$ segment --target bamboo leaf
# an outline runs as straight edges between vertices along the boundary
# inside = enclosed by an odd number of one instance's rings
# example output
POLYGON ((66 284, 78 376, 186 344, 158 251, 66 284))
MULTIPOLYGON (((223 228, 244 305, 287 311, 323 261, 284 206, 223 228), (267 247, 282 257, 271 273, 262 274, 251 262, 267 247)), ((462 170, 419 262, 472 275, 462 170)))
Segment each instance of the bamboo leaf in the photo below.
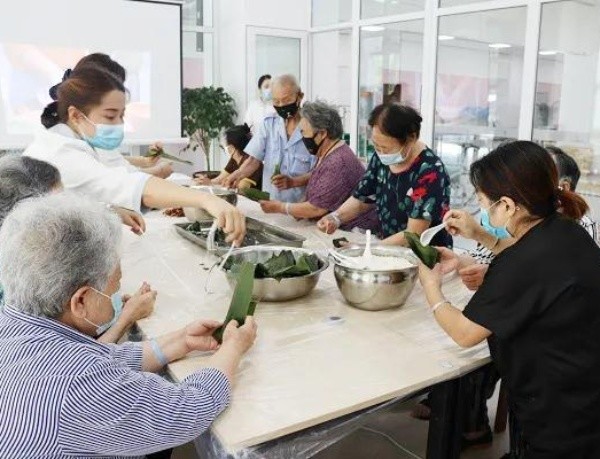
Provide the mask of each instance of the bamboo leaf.
POLYGON ((424 246, 420 243, 420 239, 418 235, 411 232, 405 231, 404 235, 411 249, 416 256, 427 266, 432 269, 439 260, 440 255, 438 251, 433 247, 429 246, 424 246))
POLYGON ((247 316, 253 314, 257 303, 256 299, 252 296, 254 281, 255 265, 248 262, 244 262, 237 276, 237 282, 226 317, 222 326, 213 332, 213 337, 220 343, 222 342, 223 334, 225 328, 231 320, 236 320, 240 326, 244 324, 247 316))
POLYGON ((262 191, 254 188, 246 188, 239 191, 244 196, 254 201, 258 201, 262 200, 266 201, 270 200, 270 194, 267 192, 262 191))

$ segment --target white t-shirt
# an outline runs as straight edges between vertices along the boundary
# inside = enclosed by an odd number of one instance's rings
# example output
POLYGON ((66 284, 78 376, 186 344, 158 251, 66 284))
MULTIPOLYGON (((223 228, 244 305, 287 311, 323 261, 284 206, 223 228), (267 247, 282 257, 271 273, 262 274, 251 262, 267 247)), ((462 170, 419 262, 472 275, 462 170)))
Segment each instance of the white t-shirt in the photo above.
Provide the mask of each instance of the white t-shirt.
POLYGON ((109 167, 102 163, 98 153, 86 142, 78 138, 66 124, 59 124, 50 129, 39 131, 31 145, 24 151, 24 155, 50 163, 59 169, 65 189, 80 193, 100 202, 111 204, 141 212, 143 191, 150 175, 139 171, 131 172, 125 167, 109 167))
POLYGON ((249 103, 245 116, 244 122, 250 127, 253 134, 256 132, 266 116, 275 113, 275 111, 271 102, 265 103, 260 98, 249 103))

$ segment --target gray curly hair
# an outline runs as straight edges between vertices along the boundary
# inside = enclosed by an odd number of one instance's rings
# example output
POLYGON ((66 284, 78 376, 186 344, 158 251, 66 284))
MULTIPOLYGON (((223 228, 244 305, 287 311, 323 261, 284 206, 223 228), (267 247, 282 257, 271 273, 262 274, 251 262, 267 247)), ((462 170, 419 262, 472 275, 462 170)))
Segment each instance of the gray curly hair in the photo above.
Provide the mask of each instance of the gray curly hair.
POLYGON ((306 119, 308 123, 312 126, 313 130, 323 130, 327 131, 328 138, 332 140, 339 139, 343 136, 343 126, 341 118, 336 108, 322 101, 306 102, 301 109, 301 116, 306 119))
POLYGON ((83 286, 89 286, 101 291, 105 289, 110 275, 118 266, 120 255, 118 250, 122 234, 120 219, 103 205, 71 192, 63 192, 42 197, 24 200, 7 216, 0 230, 0 283, 4 289, 4 301, 6 305, 30 315, 55 318, 60 316, 74 293, 83 286))

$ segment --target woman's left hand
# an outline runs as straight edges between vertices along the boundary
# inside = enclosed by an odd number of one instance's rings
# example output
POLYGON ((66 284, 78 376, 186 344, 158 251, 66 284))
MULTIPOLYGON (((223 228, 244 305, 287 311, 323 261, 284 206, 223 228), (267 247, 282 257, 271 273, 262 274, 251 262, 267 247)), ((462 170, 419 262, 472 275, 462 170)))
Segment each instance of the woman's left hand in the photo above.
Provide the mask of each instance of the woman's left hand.
POLYGON ((422 285, 425 291, 433 291, 441 289, 442 279, 442 266, 438 263, 431 269, 424 264, 420 262, 419 265, 419 278, 422 285))
POLYGON ((274 186, 279 190, 283 190, 291 188, 293 188, 296 186, 293 178, 285 175, 280 174, 272 177, 271 181, 274 186))
POLYGON ((136 212, 131 210, 120 207, 112 207, 119 217, 124 225, 131 227, 131 231, 137 235, 141 235, 145 232, 146 228, 145 222, 142 216, 136 212))
POLYGON ((441 266, 441 274, 447 274, 453 272, 459 269, 460 261, 458 255, 452 250, 445 247, 434 247, 440 254, 440 258, 439 263, 441 266))
POLYGON ((260 200, 259 203, 263 212, 268 213, 283 213, 283 204, 281 201, 271 200, 260 200))
POLYGON ((222 326, 222 323, 214 320, 201 319, 190 324, 185 327, 185 341, 187 353, 194 351, 210 351, 215 350, 220 346, 216 340, 212 335, 218 327, 222 326))

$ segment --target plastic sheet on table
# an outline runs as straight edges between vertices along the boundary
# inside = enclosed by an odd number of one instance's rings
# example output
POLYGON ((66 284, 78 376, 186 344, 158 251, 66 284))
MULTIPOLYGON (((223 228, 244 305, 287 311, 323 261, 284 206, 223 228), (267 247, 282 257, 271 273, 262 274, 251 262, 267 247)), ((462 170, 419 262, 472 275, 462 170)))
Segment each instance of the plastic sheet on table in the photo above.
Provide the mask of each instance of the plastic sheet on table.
MULTIPOLYGON (((259 327, 257 342, 242 361, 237 375, 230 406, 214 423, 211 431, 198 440, 205 457, 259 458, 263 457, 308 458, 360 427, 369 413, 378 409, 378 403, 410 395, 436 383, 458 376, 461 367, 477 364, 473 356, 461 357, 455 344, 440 345, 434 340, 445 335, 428 311, 422 290, 417 286, 404 307, 393 310, 376 312, 358 310, 347 305, 336 285, 333 269, 329 268, 322 275, 316 288, 306 297, 283 303, 259 302, 255 315, 259 327), (236 445, 259 445, 229 456, 215 439, 218 435, 227 449, 236 445), (299 432, 286 437, 281 436, 292 432, 299 432)), ((205 294, 204 284, 209 268, 217 261, 215 257, 178 236, 173 229, 174 220, 157 219, 148 233, 140 238, 132 237, 125 246, 123 290, 128 292, 146 279, 159 291, 154 315, 139 324, 145 336, 158 336, 201 317, 223 320, 231 297, 231 289, 224 274, 219 271, 209 278, 213 295, 205 294)), ((195 354, 169 365, 169 372, 178 381, 210 364, 210 355, 195 354)), ((457 279, 448 279, 443 288, 450 299, 457 304, 467 302, 468 294, 457 279)), ((315 245, 321 234, 314 234, 315 245)))
POLYGON ((194 444, 199 455, 203 459, 309 459, 366 425, 375 414, 382 412, 405 400, 404 398, 397 398, 370 408, 315 426, 306 430, 249 448, 245 448, 235 451, 226 451, 217 437, 209 430, 195 440, 194 444))

